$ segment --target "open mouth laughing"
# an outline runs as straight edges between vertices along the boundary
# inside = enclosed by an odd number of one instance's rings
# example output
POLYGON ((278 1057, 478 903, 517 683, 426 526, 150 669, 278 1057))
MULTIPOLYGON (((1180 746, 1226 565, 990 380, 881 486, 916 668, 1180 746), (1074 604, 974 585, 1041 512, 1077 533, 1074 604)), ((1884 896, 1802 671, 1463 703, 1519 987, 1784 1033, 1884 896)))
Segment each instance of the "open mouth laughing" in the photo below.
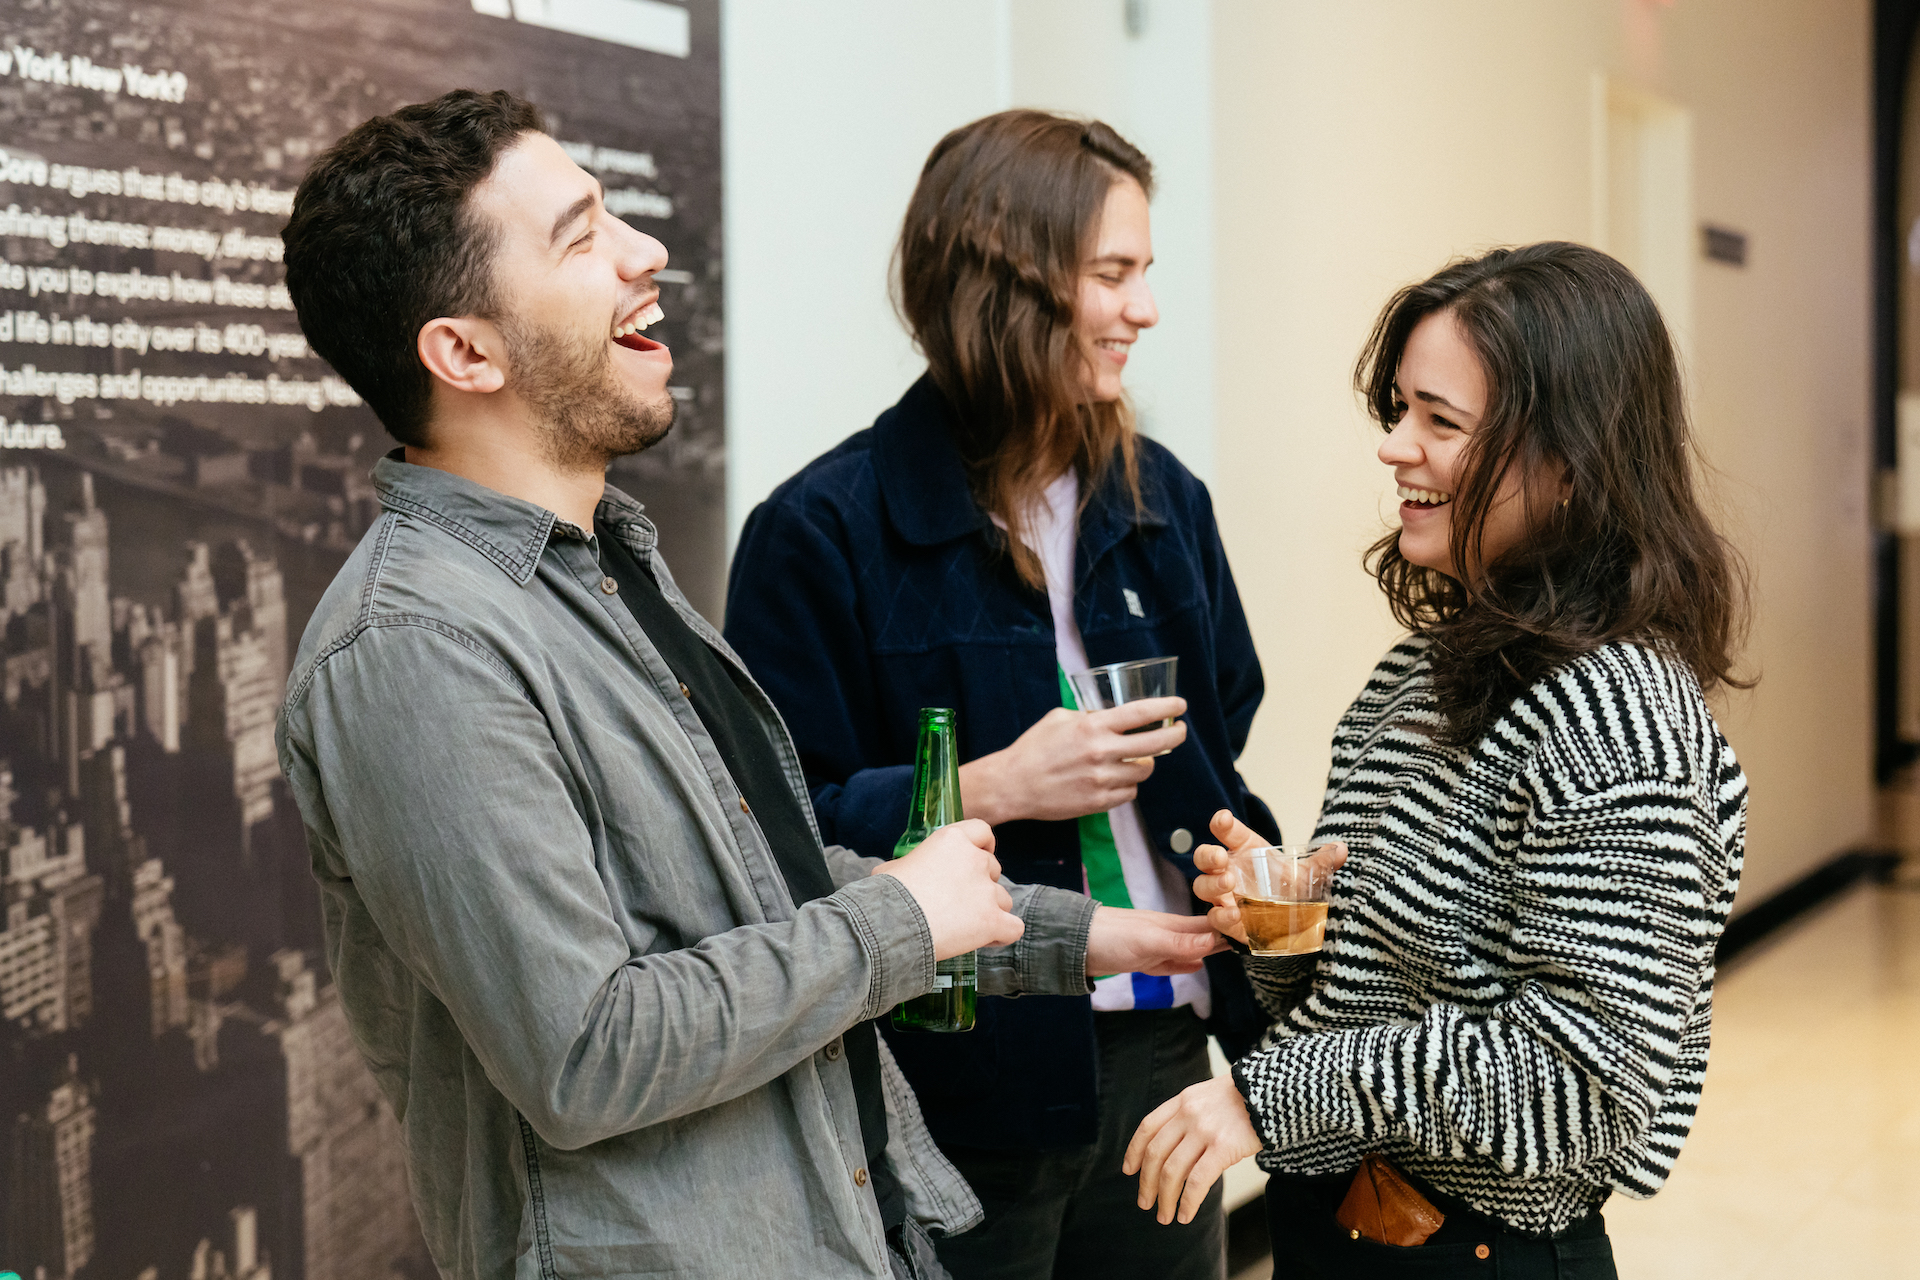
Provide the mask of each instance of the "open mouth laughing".
POLYGON ((641 331, 664 318, 664 313, 657 301, 640 309, 622 323, 614 327, 610 335, 613 342, 630 350, 644 352, 664 349, 661 344, 643 336, 641 331))
POLYGON ((1435 509, 1450 502, 1453 495, 1447 492, 1417 488, 1401 485, 1396 488, 1403 505, 1425 510, 1435 509))

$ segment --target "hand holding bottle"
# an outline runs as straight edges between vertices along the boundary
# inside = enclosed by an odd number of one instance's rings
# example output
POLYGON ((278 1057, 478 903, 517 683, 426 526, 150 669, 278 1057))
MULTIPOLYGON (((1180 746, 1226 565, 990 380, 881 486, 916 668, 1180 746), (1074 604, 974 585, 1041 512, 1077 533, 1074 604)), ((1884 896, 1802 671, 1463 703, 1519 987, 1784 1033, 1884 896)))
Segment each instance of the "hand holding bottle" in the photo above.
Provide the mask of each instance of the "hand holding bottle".
POLYGON ((1025 924, 1011 912, 1011 896, 998 882, 1001 867, 993 854, 994 836, 985 822, 970 820, 937 829, 908 854, 879 864, 872 874, 895 876, 901 880, 924 912, 933 940, 936 960, 945 960, 983 947, 1012 944, 1022 936, 1025 924))
POLYGON ((1136 733, 1127 732, 1184 715, 1187 703, 1179 697, 1136 700, 1104 711, 1082 712, 1061 708, 1050 711, 1006 748, 962 765, 960 779, 968 816, 995 823, 1024 819, 1059 820, 1105 812, 1135 799, 1137 788, 1153 771, 1154 757, 1183 743, 1188 732, 1184 722, 1136 733))

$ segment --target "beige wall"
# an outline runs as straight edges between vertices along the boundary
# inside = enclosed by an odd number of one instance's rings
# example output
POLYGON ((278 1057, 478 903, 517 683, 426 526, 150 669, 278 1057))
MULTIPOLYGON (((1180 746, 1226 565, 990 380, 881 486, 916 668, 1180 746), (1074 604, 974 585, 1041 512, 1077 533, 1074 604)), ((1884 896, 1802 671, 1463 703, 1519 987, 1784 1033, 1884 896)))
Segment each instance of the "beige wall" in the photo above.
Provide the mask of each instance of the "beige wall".
POLYGON ((1697 214, 1751 235, 1750 265, 1740 270, 1694 261, 1690 378, 1699 431, 1724 525, 1751 561, 1757 607, 1747 666, 1764 678, 1756 692, 1723 698, 1723 721, 1754 785, 1745 901, 1753 901, 1826 856, 1872 834, 1867 548, 1869 7, 1864 0, 1379 0, 1343 5, 1224 0, 1213 5, 1217 379, 1216 502, 1268 677, 1269 696, 1242 768, 1292 830, 1304 830, 1317 810, 1332 725, 1396 630, 1358 561, 1391 512, 1387 472, 1372 457, 1377 438, 1350 389, 1350 365, 1377 308, 1395 287, 1486 246, 1551 238, 1592 240, 1592 85, 1595 72, 1660 94, 1692 113, 1697 214))

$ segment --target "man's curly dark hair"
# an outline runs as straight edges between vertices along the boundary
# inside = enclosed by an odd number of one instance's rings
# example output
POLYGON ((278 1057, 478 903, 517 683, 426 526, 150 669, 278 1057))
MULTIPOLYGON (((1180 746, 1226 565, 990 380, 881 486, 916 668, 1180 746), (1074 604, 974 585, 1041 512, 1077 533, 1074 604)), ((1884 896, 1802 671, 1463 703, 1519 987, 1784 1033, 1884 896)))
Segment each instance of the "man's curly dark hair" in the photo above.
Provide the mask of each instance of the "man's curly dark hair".
POLYGON ((438 316, 495 315, 491 263, 500 229, 471 209, 469 195, 492 171, 499 157, 527 133, 545 131, 538 108, 506 91, 483 93, 463 89, 365 121, 317 158, 297 189, 289 223, 283 231, 287 286, 308 343, 364 398, 397 441, 425 445, 432 378, 416 354, 419 329, 438 316))

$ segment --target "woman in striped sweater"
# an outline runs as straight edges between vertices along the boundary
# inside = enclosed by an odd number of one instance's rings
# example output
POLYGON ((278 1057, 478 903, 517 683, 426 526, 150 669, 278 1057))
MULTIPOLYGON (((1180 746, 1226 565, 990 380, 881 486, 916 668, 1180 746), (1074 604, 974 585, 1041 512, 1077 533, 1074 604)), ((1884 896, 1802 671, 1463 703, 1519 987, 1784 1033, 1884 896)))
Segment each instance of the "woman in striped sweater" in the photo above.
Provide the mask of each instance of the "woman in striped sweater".
MULTIPOLYGON (((1389 651, 1339 724, 1318 836, 1351 851, 1334 882, 1324 950, 1315 956, 1245 961, 1274 1026, 1225 1078, 1191 1087, 1146 1118, 1126 1154, 1144 1207, 1182 1218, 1225 1168, 1255 1151, 1266 1170, 1277 1276, 1615 1276, 1600 1207, 1613 1192, 1648 1197, 1669 1175, 1697 1107, 1708 1050, 1714 954, 1741 873, 1746 782, 1702 694, 1726 684, 1741 618, 1741 570, 1695 500, 1683 396, 1671 342, 1652 300, 1628 270, 1599 251, 1558 243, 1495 251, 1401 291, 1384 310, 1358 366, 1358 384, 1387 435, 1378 453, 1399 484, 1401 527, 1374 547, 1369 563, 1409 637, 1389 651), (1381 1157, 1445 1219, 1421 1244, 1389 1244, 1342 1206, 1367 1156, 1381 1157)), ((1224 848, 1203 846, 1197 888, 1222 932, 1242 938, 1224 848)), ((1224 811, 1212 829, 1227 848, 1265 843, 1224 811)))

